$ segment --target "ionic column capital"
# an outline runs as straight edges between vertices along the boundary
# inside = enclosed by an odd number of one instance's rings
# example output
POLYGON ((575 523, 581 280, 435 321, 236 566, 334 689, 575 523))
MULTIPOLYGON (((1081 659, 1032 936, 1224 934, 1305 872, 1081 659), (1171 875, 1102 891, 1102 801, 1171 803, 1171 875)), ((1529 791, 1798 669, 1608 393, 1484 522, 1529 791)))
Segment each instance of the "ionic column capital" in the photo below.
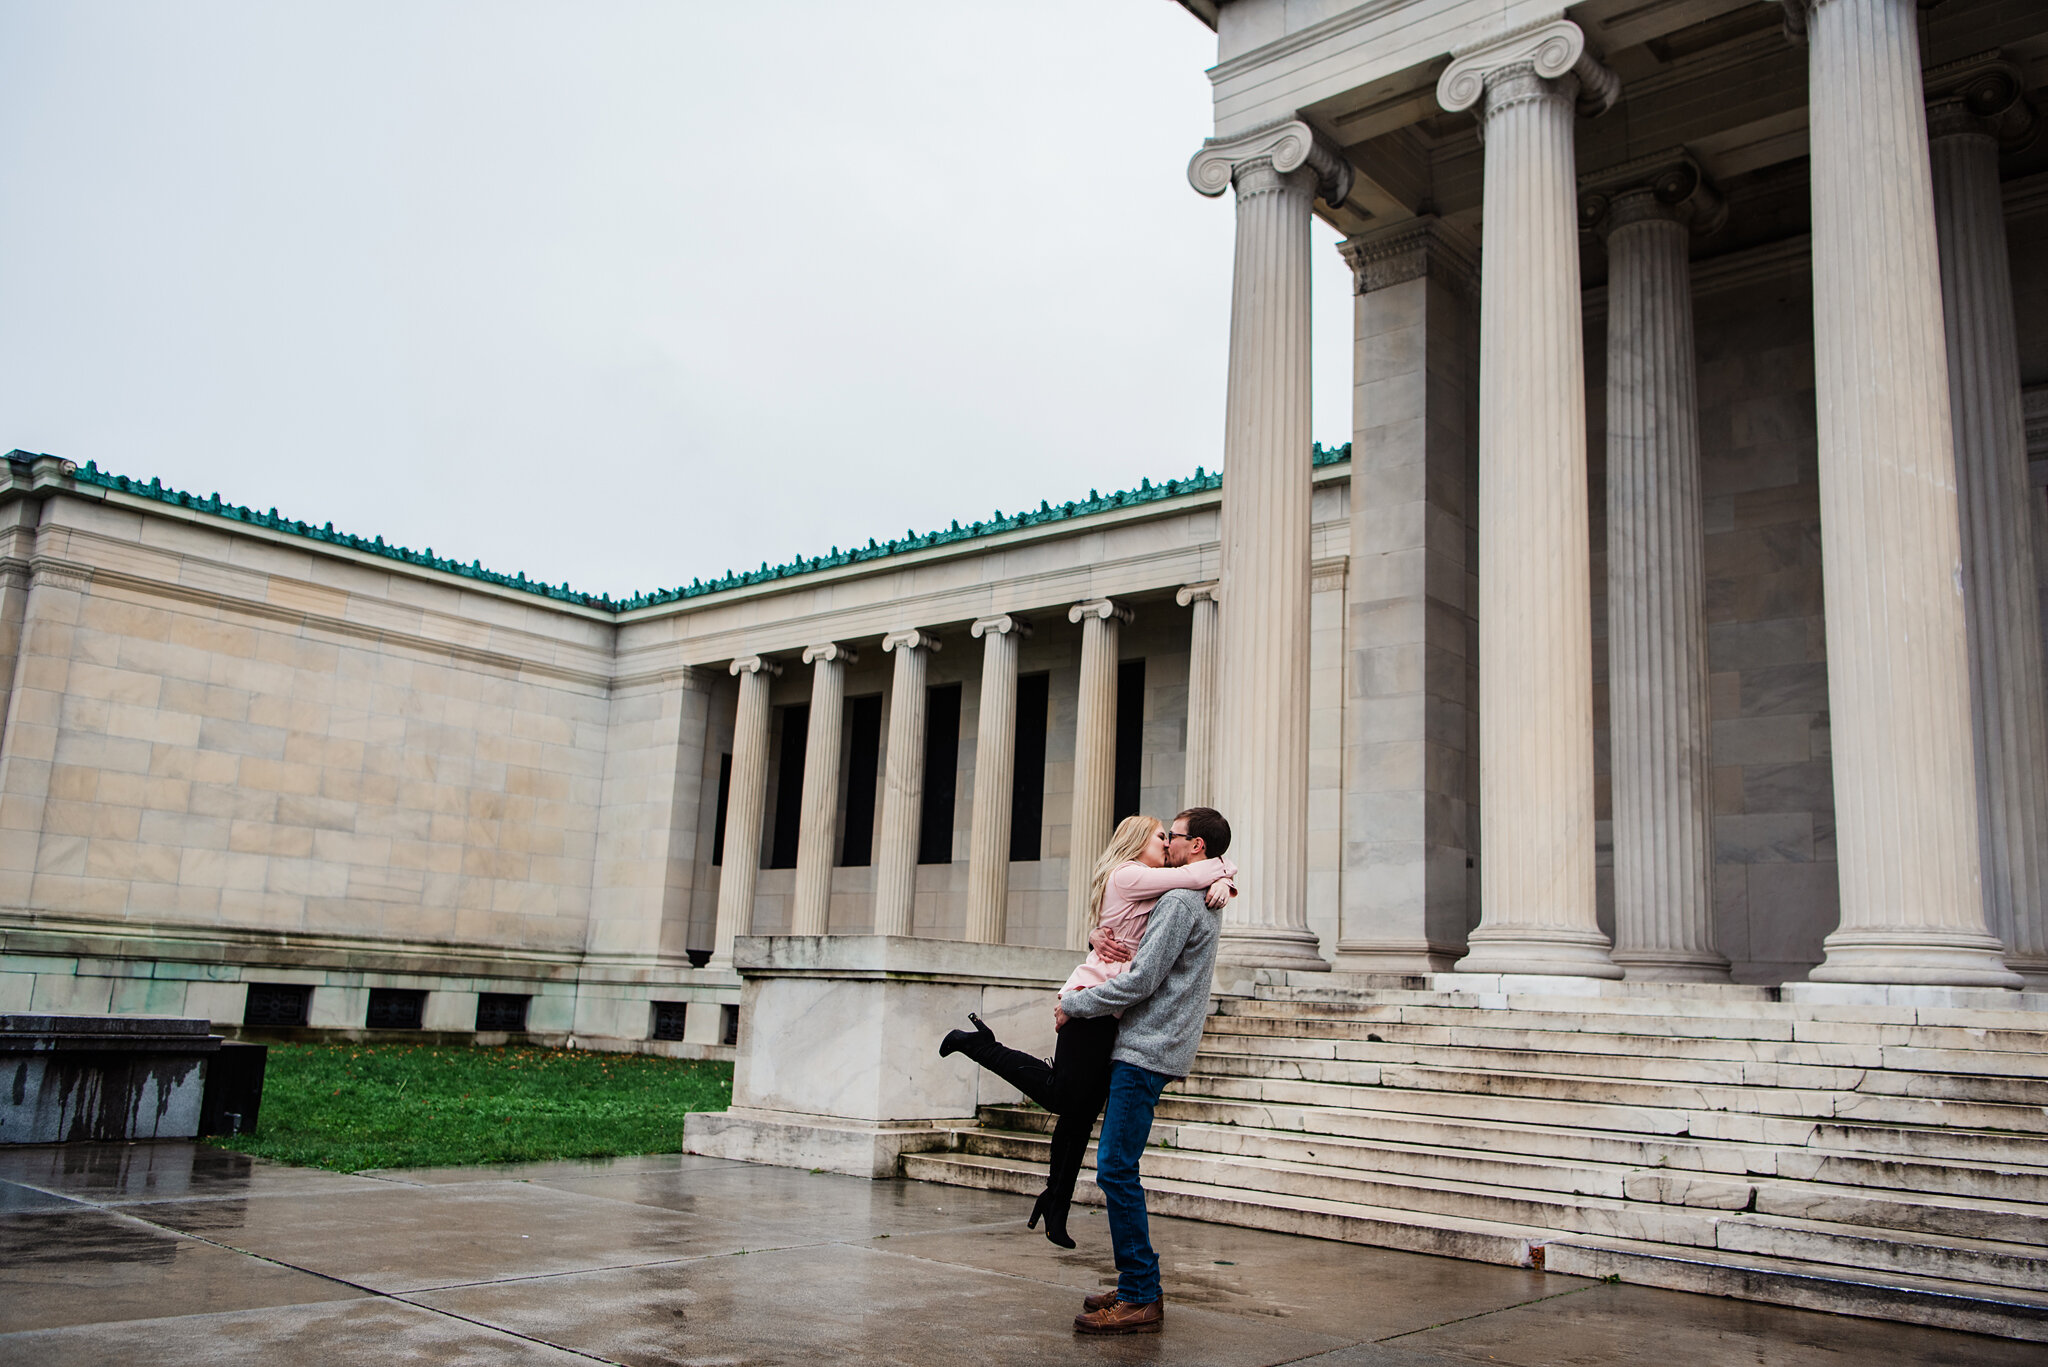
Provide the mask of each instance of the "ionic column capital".
POLYGON ((1433 215, 1428 215, 1350 238, 1339 244, 1338 250, 1354 273, 1355 293, 1362 295, 1428 276, 1439 276, 1472 297, 1478 296, 1479 254, 1466 238, 1433 215))
POLYGON ((852 664, 857 663, 858 653, 851 647, 835 642, 826 642, 806 647, 802 657, 804 663, 809 664, 819 662, 852 664))
POLYGON ((2025 95, 2025 77, 2023 71, 1994 50, 1935 67, 1926 73, 1930 137, 1979 136, 1996 139, 2004 150, 2015 151, 2032 143, 2038 127, 2035 111, 2025 95))
POLYGON ((1711 235, 1726 224, 1727 204, 1694 157, 1682 147, 1631 160, 1619 166, 1580 177, 1579 218, 1581 228, 1605 238, 1612 231, 1631 223, 1657 218, 1682 223, 1701 236, 1711 235))
POLYGON ((1078 624, 1091 617, 1106 621, 1112 618, 1129 625, 1135 618, 1131 609, 1112 600, 1105 598, 1075 603, 1068 611, 1069 622, 1078 624))
POLYGON ((1188 164, 1188 177, 1194 189, 1205 196, 1218 196, 1235 182, 1241 170, 1264 165, 1283 175, 1308 167, 1317 175, 1317 194, 1328 204, 1340 205, 1350 192, 1354 171, 1341 151, 1301 119, 1288 119, 1227 140, 1208 139, 1188 164))
POLYGON ((1199 601, 1207 601, 1220 604, 1220 582, 1212 580, 1183 586, 1176 591, 1176 601, 1179 606, 1188 607, 1199 601))
MULTIPOLYGON (((1438 81, 1437 100, 1447 112, 1457 113, 1479 104, 1496 85, 1521 78, 1550 83, 1575 78, 1573 91, 1580 112, 1595 117, 1608 111, 1620 99, 1620 79, 1587 48, 1584 31, 1571 20, 1559 18, 1533 24, 1457 53, 1438 81)), ((1489 99, 1481 109, 1482 126, 1496 101, 1489 99)), ((1547 84, 1543 89, 1516 93, 1529 95, 1553 93, 1547 84)))
POLYGON ((735 658, 729 666, 729 672, 735 676, 765 673, 771 677, 779 676, 782 670, 780 665, 759 655, 751 655, 735 658))
POLYGON ((1031 635, 1031 626, 1029 620, 1014 614, 999 614, 978 619, 971 624, 970 633, 973 638, 979 639, 989 635, 1006 635, 1014 633, 1021 637, 1031 635))
POLYGON ((887 634, 882 639, 882 649, 886 653, 901 649, 914 651, 921 650, 937 652, 942 649, 942 642, 930 632, 922 629, 910 628, 887 634))

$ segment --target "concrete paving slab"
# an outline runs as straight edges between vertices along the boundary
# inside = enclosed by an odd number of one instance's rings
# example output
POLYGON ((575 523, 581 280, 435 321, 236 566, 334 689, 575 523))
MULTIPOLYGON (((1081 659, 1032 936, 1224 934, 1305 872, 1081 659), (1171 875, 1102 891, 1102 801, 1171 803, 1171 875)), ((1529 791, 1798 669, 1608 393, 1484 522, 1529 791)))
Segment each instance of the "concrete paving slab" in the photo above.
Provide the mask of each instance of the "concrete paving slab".
POLYGON ((494 1181, 423 1187, 376 1183, 373 1190, 155 1204, 146 1208, 151 1221, 253 1254, 389 1293, 517 1277, 530 1277, 726 1252, 748 1246, 743 1221, 707 1217, 688 1221, 672 1213, 588 1197, 521 1182, 494 1181))
POLYGON ((631 1367, 682 1367, 686 1364, 900 1364, 904 1367, 954 1367, 961 1363, 1171 1362, 1177 1367, 1246 1367, 1289 1360, 1341 1346, 1342 1340, 1256 1319, 1169 1304, 1167 1334, 1116 1340, 1076 1340, 1069 1323, 1080 1310, 1081 1291, 1032 1279, 960 1268, 875 1247, 827 1244, 599 1274, 523 1281, 419 1294, 409 1299, 631 1367))
POLYGON ((98 1204, 197 1199, 218 1195, 241 1197, 269 1193, 363 1190, 375 1188, 372 1179, 279 1163, 195 1142, 172 1141, 157 1143, 102 1143, 40 1146, 0 1147, 0 1179, 98 1204))
POLYGON ((1031 1200, 1011 1194, 899 1180, 874 1180, 830 1173, 771 1168, 720 1160, 722 1167, 671 1174, 605 1175, 540 1179, 541 1186, 655 1207, 699 1218, 720 1211, 745 1210, 747 1238, 734 1247, 765 1248, 840 1239, 860 1240, 988 1224, 1022 1226, 1031 1209, 1031 1200))
POLYGON ((722 1159, 679 1153, 510 1164, 445 1167, 377 1169, 364 1170, 359 1176, 418 1185, 445 1185, 478 1181, 517 1180, 532 1181, 560 1177, 669 1173, 705 1167, 718 1168, 747 1166, 722 1159))
POLYGON ((176 1364, 180 1367, 276 1367, 280 1364, 318 1364, 322 1367, 387 1367, 396 1362, 412 1367, 488 1363, 497 1367, 589 1367, 591 1359, 386 1298, 376 1297, 356 1301, 221 1314, 159 1318, 0 1336, 0 1360, 26 1367, 105 1367, 109 1364, 146 1363, 176 1364))
MULTIPOLYGON (((340 1283, 183 1237, 120 1213, 65 1202, 66 1208, 0 1214, 0 1335, 54 1327, 358 1298, 366 1293, 340 1283)), ((0 1361, 26 1362, 1 1348, 0 1361)))
POLYGON ((1728 1364, 1753 1363, 1777 1367, 1860 1367, 1873 1363, 1942 1367, 2039 1367, 2044 1358, 2043 1345, 1622 1284, 1596 1283, 1586 1292, 1499 1311, 1401 1338, 1397 1345, 1490 1362, 1536 1367, 1567 1363, 1599 1364, 1603 1367, 1667 1367, 1674 1363, 1728 1364))

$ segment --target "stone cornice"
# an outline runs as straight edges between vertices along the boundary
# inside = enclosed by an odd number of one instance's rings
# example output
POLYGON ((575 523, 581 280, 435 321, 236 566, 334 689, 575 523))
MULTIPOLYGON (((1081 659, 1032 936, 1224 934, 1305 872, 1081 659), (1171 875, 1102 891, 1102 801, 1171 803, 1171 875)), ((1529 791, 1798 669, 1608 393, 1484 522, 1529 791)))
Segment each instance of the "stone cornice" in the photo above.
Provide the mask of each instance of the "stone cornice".
POLYGON ((1362 295, 1427 276, 1438 276, 1470 297, 1478 297, 1479 253, 1464 236, 1432 214, 1347 239, 1337 248, 1354 273, 1354 292, 1362 295))
POLYGON ((1437 99, 1446 112, 1458 113, 1479 104, 1492 79, 1523 67, 1544 80, 1556 80, 1568 74, 1578 77, 1580 112, 1595 116, 1607 112, 1620 97, 1620 79, 1588 50, 1584 31, 1569 19, 1556 18, 1527 26, 1456 54, 1438 80, 1437 99))
POLYGON ((1189 183, 1201 194, 1214 197, 1230 187, 1240 167, 1257 162, 1269 162, 1275 171, 1285 174, 1307 166, 1317 174, 1319 195, 1328 205, 1340 205, 1350 193, 1354 172, 1342 152, 1302 120, 1288 119, 1227 140, 1210 139, 1191 159, 1188 168, 1189 183))

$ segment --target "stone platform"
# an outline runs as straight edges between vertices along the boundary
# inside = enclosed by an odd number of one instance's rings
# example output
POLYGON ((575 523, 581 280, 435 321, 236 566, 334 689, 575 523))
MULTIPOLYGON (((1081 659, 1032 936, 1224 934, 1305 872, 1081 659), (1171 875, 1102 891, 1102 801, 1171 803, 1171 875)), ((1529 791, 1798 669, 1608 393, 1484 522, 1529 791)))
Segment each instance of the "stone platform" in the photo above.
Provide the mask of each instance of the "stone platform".
POLYGON ((1078 1340, 1069 1327, 1081 1297, 1111 1276, 1104 1221, 1096 1210, 1079 1211, 1071 1253, 1024 1229, 1026 1199, 903 1180, 876 1181, 688 1156, 347 1175, 276 1165, 201 1145, 162 1143, 0 1150, 0 1361, 32 1367, 148 1361, 224 1367, 228 1364, 437 1362, 687 1364, 975 1364, 1172 1362, 1179 1367, 1249 1367, 1299 1361, 1326 1367, 1439 1367, 1768 1362, 1778 1367, 1868 1362, 2014 1367, 2040 1359, 2037 1346, 1171 1218, 1153 1221, 1170 1307, 1160 1338, 1078 1340))

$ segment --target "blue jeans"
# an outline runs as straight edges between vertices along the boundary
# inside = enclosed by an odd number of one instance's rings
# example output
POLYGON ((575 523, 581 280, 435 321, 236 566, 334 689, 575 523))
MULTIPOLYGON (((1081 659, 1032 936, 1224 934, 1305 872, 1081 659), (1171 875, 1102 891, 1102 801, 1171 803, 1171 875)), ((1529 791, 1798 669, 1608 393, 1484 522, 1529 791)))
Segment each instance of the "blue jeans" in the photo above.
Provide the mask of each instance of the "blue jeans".
POLYGON ((1158 1098, 1170 1078, 1120 1060, 1111 1064, 1109 1089, 1098 1147, 1097 1184, 1105 1196, 1116 1265, 1119 1271, 1118 1294, 1126 1303, 1145 1304, 1157 1301, 1161 1294, 1158 1257, 1151 1246, 1144 1192, 1139 1179, 1140 1160, 1148 1140, 1158 1098))

